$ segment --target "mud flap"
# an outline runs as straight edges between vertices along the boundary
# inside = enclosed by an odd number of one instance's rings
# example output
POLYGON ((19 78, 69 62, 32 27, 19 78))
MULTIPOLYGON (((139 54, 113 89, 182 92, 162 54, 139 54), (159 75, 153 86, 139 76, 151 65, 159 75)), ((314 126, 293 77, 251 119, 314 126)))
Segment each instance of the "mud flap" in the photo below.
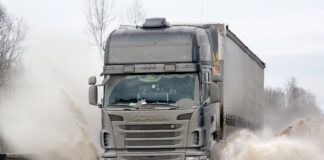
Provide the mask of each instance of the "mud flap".
POLYGON ((0 160, 5 160, 6 156, 6 154, 0 154, 0 160))

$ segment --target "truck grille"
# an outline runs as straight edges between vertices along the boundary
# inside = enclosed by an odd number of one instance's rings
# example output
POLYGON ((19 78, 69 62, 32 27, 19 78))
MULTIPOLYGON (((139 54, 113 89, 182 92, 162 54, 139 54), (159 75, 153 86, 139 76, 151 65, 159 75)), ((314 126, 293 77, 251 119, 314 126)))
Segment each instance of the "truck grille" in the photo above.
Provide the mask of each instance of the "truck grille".
POLYGON ((159 138, 164 137, 162 138, 172 137, 176 137, 180 136, 181 133, 177 132, 164 132, 160 133, 127 133, 125 134, 125 138, 159 138))
POLYGON ((158 125, 120 125, 120 128, 126 130, 170 130, 177 129, 181 127, 181 125, 177 124, 178 125, 172 124, 160 124, 158 125))
POLYGON ((127 149, 128 152, 172 152, 176 150, 175 148, 136 148, 132 149, 127 149))
POLYGON ((181 124, 168 124, 144 125, 137 124, 135 125, 120 125, 119 127, 122 134, 124 134, 125 142, 125 147, 128 148, 172 148, 179 147, 179 145, 181 145, 182 136, 183 132, 183 125, 181 124))
POLYGON ((170 155, 168 156, 123 156, 122 159, 125 160, 178 160, 182 159, 180 155, 170 155))

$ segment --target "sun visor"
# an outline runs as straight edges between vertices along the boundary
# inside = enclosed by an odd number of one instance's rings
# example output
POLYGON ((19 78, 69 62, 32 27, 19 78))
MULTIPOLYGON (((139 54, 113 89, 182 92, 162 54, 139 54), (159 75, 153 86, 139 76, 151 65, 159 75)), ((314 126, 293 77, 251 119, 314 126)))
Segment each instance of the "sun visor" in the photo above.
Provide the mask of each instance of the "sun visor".
POLYGON ((136 29, 132 30, 126 30, 114 32, 111 36, 107 44, 106 52, 105 57, 105 65, 118 64, 136 64, 159 63, 168 63, 195 62, 196 60, 195 50, 193 49, 194 41, 194 34, 191 32, 177 32, 170 29, 160 30, 144 31, 140 29, 136 29))

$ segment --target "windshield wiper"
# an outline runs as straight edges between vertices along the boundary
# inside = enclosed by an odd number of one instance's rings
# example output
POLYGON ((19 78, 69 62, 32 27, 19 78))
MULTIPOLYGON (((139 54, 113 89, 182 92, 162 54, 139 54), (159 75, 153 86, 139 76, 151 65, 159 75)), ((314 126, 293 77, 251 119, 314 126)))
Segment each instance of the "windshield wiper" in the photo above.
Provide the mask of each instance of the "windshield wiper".
POLYGON ((148 104, 161 105, 165 105, 177 108, 179 108, 179 106, 173 103, 150 103, 148 104))
POLYGON ((181 107, 175 104, 164 103, 160 103, 155 105, 163 105, 169 107, 169 110, 174 110, 179 108, 181 107))
POLYGON ((176 109, 181 107, 177 105, 172 103, 147 103, 147 105, 153 105, 162 106, 166 106, 170 108, 168 109, 176 109))
POLYGON ((153 106, 152 105, 156 106, 154 105, 160 106, 158 105, 163 106, 168 106, 170 110, 171 109, 175 109, 181 107, 177 105, 172 103, 162 102, 147 102, 146 99, 143 99, 141 100, 136 103, 131 103, 127 106, 133 107, 137 109, 142 109, 146 108, 145 106, 149 105, 153 106))
POLYGON ((147 102, 146 99, 143 99, 135 103, 115 103, 104 106, 106 107, 110 106, 108 107, 120 108, 118 107, 127 108, 142 109, 147 108, 144 106, 151 105, 158 106, 160 105, 162 107, 166 107, 167 105, 168 109, 175 109, 180 108, 180 106, 174 103, 160 102, 156 101, 158 102, 147 102))
POLYGON ((113 106, 118 107, 122 107, 120 106, 125 107, 129 106, 128 105, 127 103, 114 103, 112 104, 108 104, 104 106, 107 107, 115 107, 113 106))
POLYGON ((130 106, 128 105, 130 104, 122 103, 116 103, 114 104, 109 104, 105 106, 105 108, 113 110, 132 110, 137 109, 139 108, 134 108, 130 106))

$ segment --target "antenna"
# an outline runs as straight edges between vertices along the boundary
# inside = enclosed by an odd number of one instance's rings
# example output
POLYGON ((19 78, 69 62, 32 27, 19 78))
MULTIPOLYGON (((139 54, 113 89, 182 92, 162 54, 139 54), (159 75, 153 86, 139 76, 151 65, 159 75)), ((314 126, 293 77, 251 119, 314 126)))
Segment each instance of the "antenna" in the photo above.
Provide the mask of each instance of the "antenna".
POLYGON ((201 0, 201 13, 200 22, 203 23, 204 11, 204 0, 201 0))

